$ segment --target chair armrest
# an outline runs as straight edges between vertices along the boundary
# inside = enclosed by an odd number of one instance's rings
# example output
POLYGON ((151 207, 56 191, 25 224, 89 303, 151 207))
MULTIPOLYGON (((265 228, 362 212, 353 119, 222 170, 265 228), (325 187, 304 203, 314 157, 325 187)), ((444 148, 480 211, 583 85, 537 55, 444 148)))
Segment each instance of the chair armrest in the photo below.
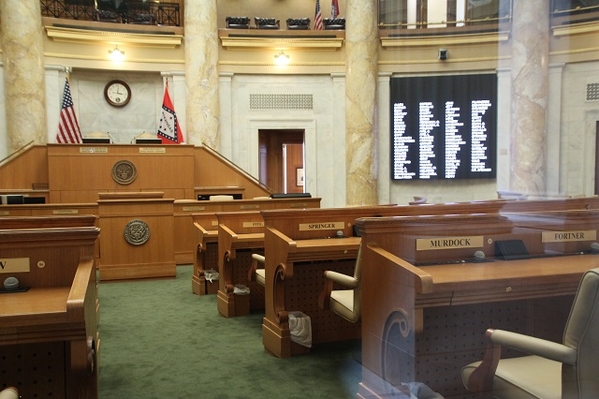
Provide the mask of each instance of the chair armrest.
POLYGON ((357 287, 359 283, 357 279, 352 276, 348 276, 348 275, 333 271, 325 271, 325 278, 341 285, 347 288, 351 288, 352 289, 357 287))
MULTIPOLYGON (((329 310, 330 308, 330 298, 334 283, 334 281, 327 279, 325 279, 325 283, 322 291, 320 295, 319 294, 318 304, 319 308, 323 310, 329 310)), ((325 271, 325 275, 326 277, 326 273, 325 271)))
POLYGON ((251 266, 248 272, 248 281, 254 281, 256 280, 255 275, 256 270, 258 269, 258 266, 259 262, 262 266, 259 268, 264 268, 265 261, 265 257, 263 255, 257 254, 252 254, 251 266))
POLYGON ((495 344, 508 347, 526 352, 533 355, 537 355, 552 360, 571 365, 575 365, 577 355, 576 350, 565 345, 542 339, 521 334, 503 330, 492 330, 489 336, 491 341, 495 344))

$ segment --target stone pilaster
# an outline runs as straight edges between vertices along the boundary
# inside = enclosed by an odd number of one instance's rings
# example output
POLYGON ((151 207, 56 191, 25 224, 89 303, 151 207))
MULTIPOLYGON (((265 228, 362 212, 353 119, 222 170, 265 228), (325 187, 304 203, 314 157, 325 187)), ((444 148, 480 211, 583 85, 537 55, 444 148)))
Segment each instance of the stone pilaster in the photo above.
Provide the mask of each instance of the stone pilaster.
POLYGON ((546 151, 548 90, 549 24, 549 0, 520 0, 514 2, 512 29, 512 48, 511 81, 512 85, 511 106, 510 151, 511 155, 510 184, 510 191, 531 195, 543 195, 546 190, 546 151))
POLYGON ((43 44, 43 35, 40 4, 39 0, 0 0, 2 56, 4 67, 4 79, 6 110, 6 122, 9 147, 8 152, 12 153, 32 141, 37 144, 43 144, 47 142, 46 98, 43 44))
POLYGON ((376 92, 378 61, 378 44, 377 11, 376 0, 348 0, 346 18, 346 88, 345 93, 346 115, 346 191, 347 205, 372 205, 378 202, 377 194, 376 157, 375 149, 376 135, 376 92))
POLYGON ((187 143, 197 145, 203 143, 219 151, 219 120, 220 116, 219 101, 218 50, 217 10, 216 0, 185 0, 185 70, 187 90, 186 115, 187 143))

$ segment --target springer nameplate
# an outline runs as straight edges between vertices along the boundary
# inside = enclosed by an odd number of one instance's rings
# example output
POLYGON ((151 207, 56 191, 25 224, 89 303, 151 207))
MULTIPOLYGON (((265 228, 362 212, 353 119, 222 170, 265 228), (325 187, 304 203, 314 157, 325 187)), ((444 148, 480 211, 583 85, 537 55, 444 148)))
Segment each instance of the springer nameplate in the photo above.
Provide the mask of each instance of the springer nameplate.
POLYGON ((591 241, 595 241, 597 236, 596 230, 585 230, 581 231, 546 231, 542 232, 542 243, 563 242, 591 241))
POLYGON ((444 237, 420 239, 416 239, 416 251, 449 249, 466 248, 481 248, 484 244, 484 236, 466 236, 464 237, 444 237))
POLYGON ((262 221, 255 221, 251 222, 243 222, 243 227, 245 228, 260 227, 264 227, 264 222, 262 221))
POLYGON ((299 231, 310 231, 331 230, 335 230, 344 229, 346 223, 342 221, 338 221, 336 222, 327 222, 313 223, 299 224, 299 231))
POLYGON ((2 258, 0 261, 0 273, 9 273, 26 272, 30 271, 30 258, 2 258))

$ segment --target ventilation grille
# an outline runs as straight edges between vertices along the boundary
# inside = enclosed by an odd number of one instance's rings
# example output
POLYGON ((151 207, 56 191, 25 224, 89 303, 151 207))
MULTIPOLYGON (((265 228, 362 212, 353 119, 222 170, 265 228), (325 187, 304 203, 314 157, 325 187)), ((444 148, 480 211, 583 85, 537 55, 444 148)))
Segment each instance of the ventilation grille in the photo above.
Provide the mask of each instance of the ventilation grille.
POLYGON ((265 109, 306 109, 310 110, 313 109, 313 96, 310 94, 250 94, 250 109, 256 110, 265 109))
POLYGON ((599 83, 589 83, 588 85, 587 83, 586 96, 586 101, 599 101, 599 83))

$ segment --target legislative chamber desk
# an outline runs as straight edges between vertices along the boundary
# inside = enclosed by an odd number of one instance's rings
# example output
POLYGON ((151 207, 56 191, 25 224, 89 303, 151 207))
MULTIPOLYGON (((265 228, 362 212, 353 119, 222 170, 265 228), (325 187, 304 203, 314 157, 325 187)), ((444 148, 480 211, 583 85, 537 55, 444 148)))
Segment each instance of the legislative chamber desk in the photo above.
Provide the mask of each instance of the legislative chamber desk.
POLYGON ((367 216, 394 215, 401 208, 406 210, 414 207, 401 207, 390 205, 342 208, 263 211, 265 241, 264 245, 266 286, 265 287, 265 315, 262 326, 264 347, 275 356, 282 358, 309 352, 309 348, 291 341, 289 326, 289 312, 300 311, 311 318, 312 343, 330 342, 355 339, 360 337, 360 325, 348 322, 328 310, 318 309, 318 297, 324 286, 324 271, 329 269, 352 275, 361 238, 355 236, 353 226, 356 218, 367 216))
POLYGON ((241 316, 247 314, 252 310, 259 310, 264 309, 264 288, 254 280, 250 281, 248 274, 251 268, 252 253, 264 254, 264 221, 260 212, 254 212, 234 212, 216 213, 218 224, 218 254, 219 288, 217 298, 217 307, 220 314, 226 317, 241 316), (234 285, 241 285, 249 288, 251 294, 242 296, 235 293, 234 285))
MULTIPOLYGON (((487 328, 502 328, 561 342, 564 325, 581 276, 587 270, 599 266, 599 257, 589 252, 598 220, 596 211, 574 211, 528 215, 485 214, 405 217, 364 218, 355 221, 362 236, 362 351, 363 377, 358 396, 363 398, 384 397, 402 391, 402 383, 420 381, 446 397, 469 397, 461 384, 460 370, 463 365, 482 358, 485 349, 484 332, 487 328), (521 239, 531 258, 504 260, 495 246, 497 241, 507 242, 521 239), (576 241, 563 242, 563 252, 556 251, 555 240, 547 239, 557 231, 564 237, 584 237, 576 241)), ((514 352, 504 350, 504 357, 514 356, 514 352)))
POLYGON ((97 330, 97 302, 96 271, 94 261, 94 246, 100 231, 94 225, 95 217, 55 218, 29 218, 23 217, 6 220, 0 217, 0 260, 4 263, 1 271, 2 281, 12 275, 19 280, 21 290, 0 293, 0 386, 16 386, 23 398, 42 397, 51 397, 72 399, 97 398, 97 388, 98 366, 96 358, 99 347, 99 338, 97 330))
POLYGON ((175 205, 180 207, 181 211, 179 219, 185 223, 180 227, 184 232, 186 226, 190 225, 188 218, 191 218, 191 224, 195 231, 181 237, 179 247, 183 244, 189 248, 194 248, 193 261, 194 265, 192 279, 192 292, 199 295, 204 295, 208 293, 216 293, 218 285, 214 291, 210 291, 211 285, 205 278, 205 270, 218 270, 218 220, 215 213, 222 212, 258 212, 262 210, 283 209, 304 209, 319 208, 321 198, 291 197, 289 198, 269 198, 247 199, 228 201, 176 201, 175 205))

